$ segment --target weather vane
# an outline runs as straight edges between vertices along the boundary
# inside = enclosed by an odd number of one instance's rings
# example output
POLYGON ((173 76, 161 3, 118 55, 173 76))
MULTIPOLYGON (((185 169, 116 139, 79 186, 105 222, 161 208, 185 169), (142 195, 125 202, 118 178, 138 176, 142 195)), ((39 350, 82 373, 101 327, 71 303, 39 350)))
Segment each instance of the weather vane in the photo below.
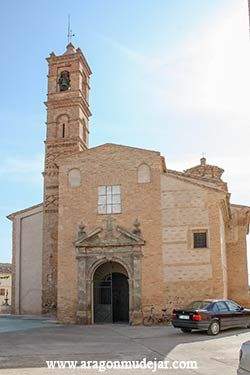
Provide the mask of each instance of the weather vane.
POLYGON ((70 20, 70 13, 68 16, 68 32, 67 34, 68 44, 72 41, 72 37, 76 36, 75 35, 75 34, 72 33, 72 31, 70 22, 71 18, 70 20))

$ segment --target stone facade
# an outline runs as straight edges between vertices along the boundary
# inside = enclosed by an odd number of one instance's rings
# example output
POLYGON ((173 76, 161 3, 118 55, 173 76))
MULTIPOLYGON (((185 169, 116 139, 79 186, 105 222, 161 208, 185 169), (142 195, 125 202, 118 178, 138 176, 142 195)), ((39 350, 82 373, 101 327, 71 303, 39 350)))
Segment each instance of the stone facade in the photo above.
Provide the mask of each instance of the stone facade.
POLYGON ((94 278, 104 264, 114 265, 116 272, 124 275, 128 283, 129 299, 129 321, 133 324, 140 324, 146 311, 153 305, 159 312, 164 306, 168 309, 202 298, 231 298, 245 305, 250 305, 248 286, 246 236, 248 232, 250 217, 250 207, 231 204, 227 185, 222 179, 223 170, 219 167, 207 164, 206 159, 202 157, 200 164, 183 172, 174 171, 167 168, 164 158, 159 152, 119 145, 107 144, 88 149, 89 117, 88 98, 90 69, 81 51, 69 43, 65 53, 57 57, 53 52, 48 59, 49 66, 47 112, 47 132, 45 145, 44 204, 8 216, 13 222, 13 259, 14 275, 13 280, 14 312, 31 312, 56 313, 59 321, 86 324, 94 323, 94 278), (197 247, 194 238, 201 233, 206 240, 205 246, 197 247), (37 293, 27 288, 34 275, 37 293), (29 308, 25 292, 30 293, 29 308), (20 233, 25 234, 20 245, 20 233), (34 214, 37 219, 27 219, 34 214), (28 227, 32 233, 27 235, 28 227), (33 270, 31 263, 36 265, 33 270))

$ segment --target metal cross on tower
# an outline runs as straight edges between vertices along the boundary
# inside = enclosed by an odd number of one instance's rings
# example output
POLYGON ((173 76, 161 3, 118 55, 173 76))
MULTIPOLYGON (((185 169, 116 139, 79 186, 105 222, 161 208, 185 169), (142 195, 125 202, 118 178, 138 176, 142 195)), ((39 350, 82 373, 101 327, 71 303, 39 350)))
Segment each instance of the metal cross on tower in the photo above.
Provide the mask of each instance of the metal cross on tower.
POLYGON ((72 33, 71 25, 70 20, 71 22, 70 13, 68 16, 68 32, 67 34, 68 44, 71 43, 72 39, 73 36, 74 38, 75 34, 72 33))

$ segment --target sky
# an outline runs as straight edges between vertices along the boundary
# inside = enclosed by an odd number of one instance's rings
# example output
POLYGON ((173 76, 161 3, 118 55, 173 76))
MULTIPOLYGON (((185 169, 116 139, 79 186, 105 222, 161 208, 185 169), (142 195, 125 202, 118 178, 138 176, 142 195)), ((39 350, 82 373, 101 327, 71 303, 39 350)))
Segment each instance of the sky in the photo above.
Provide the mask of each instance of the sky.
POLYGON ((46 113, 44 104, 47 87, 47 64, 46 59, 53 50, 57 54, 63 54, 67 43, 67 14, 71 14, 72 31, 76 34, 72 42, 83 51, 92 69, 90 104, 93 115, 90 122, 90 147, 109 142, 162 151, 168 168, 181 171, 197 164, 204 152, 209 164, 215 164, 225 169, 224 178, 228 183, 233 203, 250 205, 250 153, 249 149, 250 129, 250 108, 249 101, 250 79, 250 60, 247 0, 128 0, 124 1, 108 0, 83 0, 59 1, 47 0, 27 1, 10 0, 1 4, 1 79, 0 104, 1 114, 0 181, 1 185, 0 204, 0 262, 11 261, 11 222, 5 218, 10 213, 42 202, 42 178, 46 113))

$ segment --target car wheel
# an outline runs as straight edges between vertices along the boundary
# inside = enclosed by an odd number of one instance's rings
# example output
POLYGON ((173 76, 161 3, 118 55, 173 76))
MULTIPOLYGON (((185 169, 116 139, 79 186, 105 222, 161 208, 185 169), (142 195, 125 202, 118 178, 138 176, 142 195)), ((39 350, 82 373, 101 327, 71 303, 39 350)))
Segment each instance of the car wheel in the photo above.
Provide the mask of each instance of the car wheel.
POLYGON ((190 328, 181 328, 181 331, 184 333, 191 333, 192 329, 190 328))
POLYGON ((208 329, 207 333, 210 335, 217 335, 220 331, 220 325, 219 321, 212 321, 208 329))

